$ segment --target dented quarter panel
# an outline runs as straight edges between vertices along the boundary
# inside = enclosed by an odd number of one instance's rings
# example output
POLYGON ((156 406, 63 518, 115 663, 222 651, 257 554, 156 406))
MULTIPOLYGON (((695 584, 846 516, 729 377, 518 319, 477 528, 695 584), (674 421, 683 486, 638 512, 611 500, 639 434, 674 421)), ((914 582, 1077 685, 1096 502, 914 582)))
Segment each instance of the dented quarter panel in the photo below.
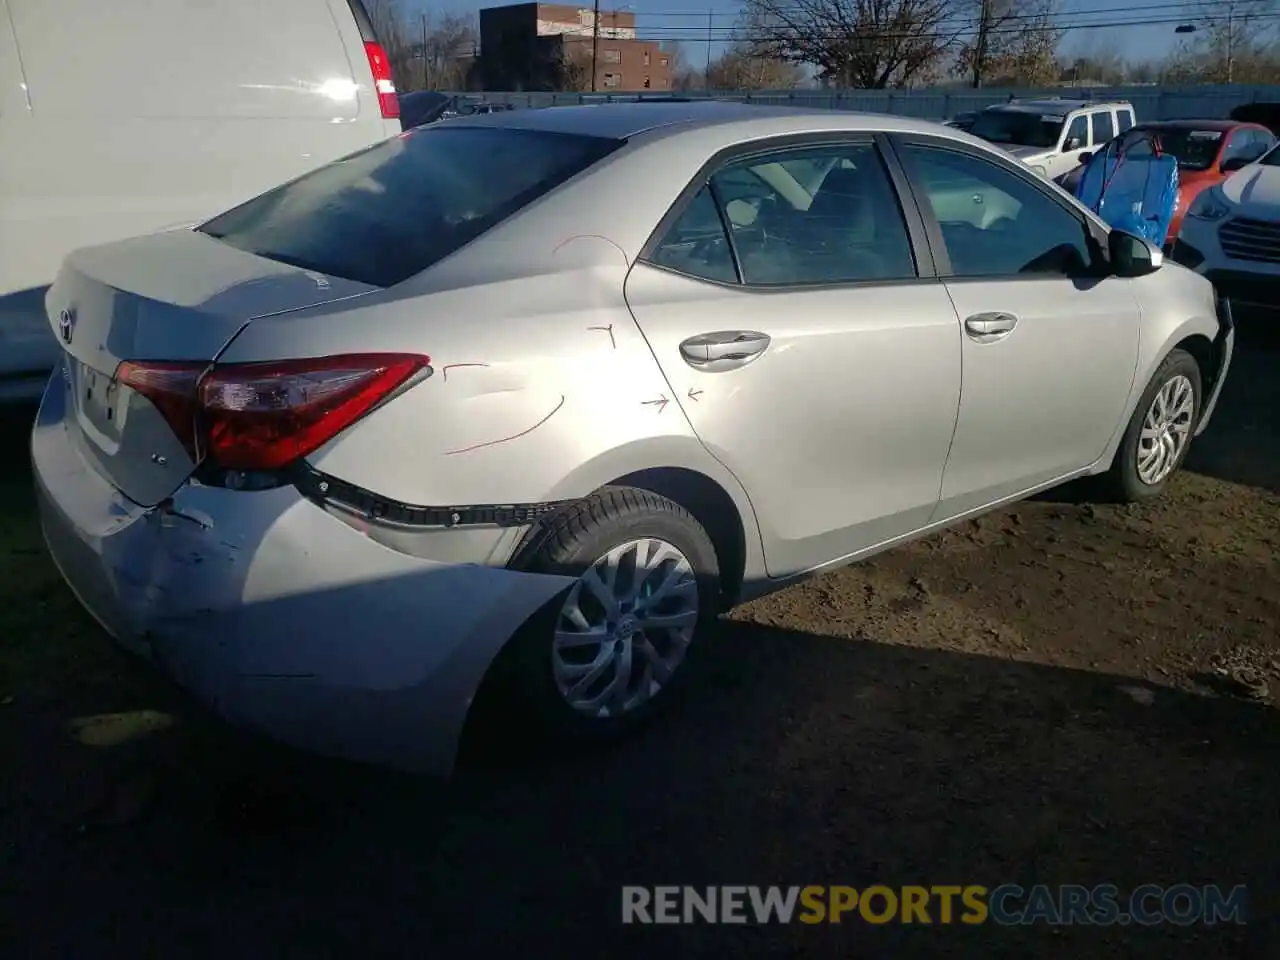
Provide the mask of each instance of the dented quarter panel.
MULTIPOLYGON (((357 315, 345 312, 340 304, 254 321, 234 340, 220 359, 227 362, 297 355, 300 343, 315 355, 360 351, 412 351, 430 355, 433 375, 386 404, 307 458, 317 470, 395 501, 422 506, 542 502, 555 490, 564 498, 589 494, 590 488, 565 488, 564 482, 577 465, 643 440, 691 440, 693 433, 622 296, 628 261, 616 244, 599 236, 571 236, 523 260, 509 250, 510 276, 494 280, 482 265, 501 253, 491 251, 476 268, 487 280, 480 298, 461 262, 431 289, 411 296, 393 290, 363 298, 357 315)), ((664 463, 634 461, 622 473, 664 463)))

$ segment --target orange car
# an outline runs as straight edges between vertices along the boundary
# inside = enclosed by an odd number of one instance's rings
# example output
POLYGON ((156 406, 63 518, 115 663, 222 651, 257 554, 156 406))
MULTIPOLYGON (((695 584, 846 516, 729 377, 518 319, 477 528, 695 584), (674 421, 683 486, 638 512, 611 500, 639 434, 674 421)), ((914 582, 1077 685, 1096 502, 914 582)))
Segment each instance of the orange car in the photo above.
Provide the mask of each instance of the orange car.
MULTIPOLYGON (((1141 132, 1158 135, 1162 149, 1177 158, 1179 171, 1179 189, 1178 200, 1168 235, 1170 242, 1178 235, 1183 215, 1193 198, 1203 190, 1221 182, 1234 171, 1258 159, 1277 139, 1269 129, 1259 124, 1224 120, 1191 120, 1148 121, 1137 125, 1126 136, 1141 132)), ((1073 194, 1083 169, 1082 165, 1058 180, 1059 184, 1073 194)), ((1135 158, 1139 156, 1132 147, 1128 156, 1135 158)))

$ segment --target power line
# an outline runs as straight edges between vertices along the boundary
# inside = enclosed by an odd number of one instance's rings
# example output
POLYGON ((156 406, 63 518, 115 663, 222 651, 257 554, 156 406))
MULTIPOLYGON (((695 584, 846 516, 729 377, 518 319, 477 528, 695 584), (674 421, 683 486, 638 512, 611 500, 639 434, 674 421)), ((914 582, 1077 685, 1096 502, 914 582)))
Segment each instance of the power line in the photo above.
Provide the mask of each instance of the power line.
MULTIPOLYGON (((1202 11, 1215 8, 1216 4, 1206 4, 1205 0, 1176 0, 1168 3, 1154 3, 1091 9, 1068 14, 1057 11, 1034 13, 1012 13, 991 18, 997 21, 1028 19, 1053 18, 1065 16, 1086 16, 1100 14, 1131 14, 1143 11, 1162 11, 1174 9, 1197 9, 1202 11)), ((707 15, 707 11, 685 10, 647 11, 643 14, 646 19, 676 17, 702 18, 707 15)), ((812 8, 788 5, 775 5, 763 13, 778 13, 813 14, 812 8)), ((946 17, 949 22, 963 23, 968 22, 977 23, 983 20, 982 16, 946 17)), ((716 19, 731 19, 736 22, 743 15, 739 12, 719 12, 714 14, 716 19)), ((1190 19, 1211 19, 1214 14, 1205 14, 1190 19)), ((1264 15, 1260 13, 1252 16, 1264 15)))
MULTIPOLYGON (((1147 26, 1178 25, 1186 22, 1185 16, 1081 23, 1068 26, 1055 23, 1007 25, 997 23, 987 30, 987 35, 1041 33, 1062 33, 1075 30, 1106 29, 1147 26)), ((812 40, 844 40, 857 39, 860 35, 871 41, 891 39, 912 39, 934 33, 951 34, 954 28, 943 22, 928 25, 926 29, 913 31, 890 31, 867 27, 860 29, 856 26, 846 32, 823 34, 805 33, 806 38, 812 40)), ((768 42, 786 35, 791 28, 784 28, 776 32, 741 31, 730 28, 716 28, 718 41, 768 42)), ((706 40, 708 33, 706 26, 694 27, 667 27, 666 31, 689 31, 679 36, 645 33, 640 39, 655 42, 677 42, 689 40, 706 40)), ((1280 21, 1280 12, 1254 15, 1253 20, 1280 21)), ((955 30, 955 38, 976 34, 977 30, 977 26, 955 30)), ((1202 22, 1225 22, 1229 19, 1225 15, 1200 18, 1202 22)))

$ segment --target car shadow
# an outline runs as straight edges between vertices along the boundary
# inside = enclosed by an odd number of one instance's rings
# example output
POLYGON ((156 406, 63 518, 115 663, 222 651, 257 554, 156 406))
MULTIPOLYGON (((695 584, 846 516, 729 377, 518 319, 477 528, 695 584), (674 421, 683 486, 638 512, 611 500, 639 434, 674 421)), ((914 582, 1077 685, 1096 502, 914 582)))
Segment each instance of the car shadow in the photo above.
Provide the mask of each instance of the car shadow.
POLYGON ((1192 446, 1185 469, 1220 479, 1280 492, 1280 376, 1280 310, 1237 308, 1237 340, 1231 368, 1210 425, 1192 446))
MULTIPOLYGON (((0 719, 9 765, 0 840, 8 854, 15 955, 36 951, 92 956, 108 941, 114 951, 172 955, 200 942, 210 955, 401 955, 435 950, 552 944, 560 954, 766 956, 779 954, 990 957, 1154 956, 1245 956, 1270 929, 1260 908, 1274 895, 1280 713, 1264 706, 1184 693, 1123 677, 987 657, 801 633, 752 623, 724 622, 712 638, 700 693, 620 745, 583 752, 542 751, 535 761, 474 755, 450 785, 301 755, 215 724, 156 681, 145 694, 82 690, 68 712, 166 709, 179 719, 173 726, 119 747, 71 742, 52 720, 24 721, 10 706, 0 719), (890 884, 1113 883, 1121 888, 1181 882, 1251 887, 1251 925, 1189 928, 948 928, 895 925, 621 928, 622 884, 890 884), (74 801, 86 783, 146 796, 129 817, 86 822, 74 801)), ((485 722, 517 731, 528 718, 496 714, 485 722)))

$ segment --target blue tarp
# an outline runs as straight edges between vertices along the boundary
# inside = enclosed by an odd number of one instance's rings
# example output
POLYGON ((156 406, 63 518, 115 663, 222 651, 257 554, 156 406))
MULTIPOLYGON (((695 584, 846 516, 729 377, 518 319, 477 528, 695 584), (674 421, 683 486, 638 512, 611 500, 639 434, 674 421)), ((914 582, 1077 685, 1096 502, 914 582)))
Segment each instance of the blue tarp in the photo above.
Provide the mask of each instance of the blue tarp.
POLYGON ((1143 133, 1131 138, 1116 138, 1088 161, 1076 187, 1076 197, 1100 215, 1112 227, 1143 237, 1160 247, 1165 244, 1177 201, 1178 189, 1178 171, 1176 158, 1160 151, 1157 141, 1143 133))

